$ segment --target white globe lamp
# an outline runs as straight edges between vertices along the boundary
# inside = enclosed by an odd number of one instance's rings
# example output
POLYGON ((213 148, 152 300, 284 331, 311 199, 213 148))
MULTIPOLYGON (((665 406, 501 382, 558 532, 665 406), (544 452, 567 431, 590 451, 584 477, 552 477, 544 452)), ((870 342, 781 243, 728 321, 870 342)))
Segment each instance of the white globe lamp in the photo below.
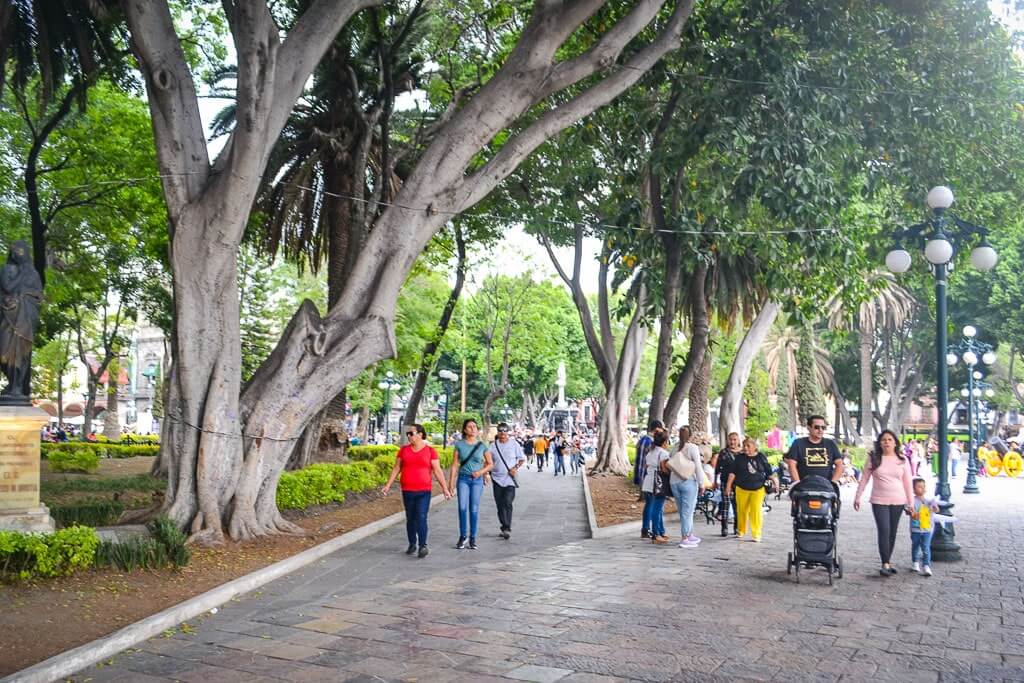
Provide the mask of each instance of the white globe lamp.
POLYGON ((893 273, 900 274, 907 272, 911 266, 911 256, 906 250, 901 247, 896 247, 887 253, 885 260, 886 267, 893 273))
POLYGON ((982 359, 983 363, 987 365, 991 365, 995 363, 997 359, 996 353, 989 351, 982 354, 982 359))
POLYGON ((976 354, 972 351, 968 351, 963 354, 963 359, 966 364, 970 366, 974 365, 978 362, 978 358, 976 354))
POLYGON ((964 388, 962 389, 961 389, 960 393, 962 397, 966 398, 970 395, 968 389, 964 388))
POLYGON ((950 188, 946 186, 936 186, 929 191, 926 199, 928 206, 934 210, 944 210, 949 208, 954 202, 954 195, 950 188))
POLYGON ((932 265, 940 265, 947 264, 951 259, 953 255, 953 247, 944 234, 940 232, 926 243, 925 250, 925 257, 932 265))
POLYGON ((998 255, 993 247, 984 240, 981 244, 973 249, 970 256, 970 260, 973 267, 979 271, 986 272, 994 268, 998 260, 998 255))
POLYGON ((959 360, 957 355, 953 353, 947 353, 946 358, 947 365, 954 366, 959 360))
POLYGON ((965 325, 962 331, 963 336, 970 338, 976 337, 977 331, 975 327, 971 325, 965 325))

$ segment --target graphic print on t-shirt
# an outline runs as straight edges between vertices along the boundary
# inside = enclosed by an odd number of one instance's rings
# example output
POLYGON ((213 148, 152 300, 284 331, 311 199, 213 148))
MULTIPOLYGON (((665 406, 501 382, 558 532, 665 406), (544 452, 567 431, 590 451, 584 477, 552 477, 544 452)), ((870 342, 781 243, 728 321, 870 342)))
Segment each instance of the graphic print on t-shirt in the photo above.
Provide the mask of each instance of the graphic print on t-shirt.
POLYGON ((807 446, 805 452, 805 464, 810 467, 829 467, 830 462, 827 448, 823 446, 807 446))

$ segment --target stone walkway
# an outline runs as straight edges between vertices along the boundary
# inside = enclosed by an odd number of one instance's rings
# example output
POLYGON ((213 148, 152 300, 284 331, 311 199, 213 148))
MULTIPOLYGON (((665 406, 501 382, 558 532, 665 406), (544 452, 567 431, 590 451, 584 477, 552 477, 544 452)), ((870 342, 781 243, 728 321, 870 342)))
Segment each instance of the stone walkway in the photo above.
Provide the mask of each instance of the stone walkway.
POLYGON ((75 681, 505 681, 741 681, 1024 681, 1024 611, 1021 556, 1024 533, 1024 480, 981 480, 982 496, 955 495, 964 563, 935 566, 936 576, 929 579, 908 572, 909 541, 905 521, 895 553, 899 576, 879 578, 870 511, 845 509, 839 538, 847 576, 830 589, 822 572, 806 570, 799 585, 785 574, 785 556, 791 545, 791 526, 785 502, 768 514, 764 544, 718 538, 713 527, 695 526, 706 537, 700 548, 656 547, 635 538, 587 541, 579 478, 553 479, 548 472, 525 474, 516 509, 517 522, 512 542, 498 540, 491 496, 484 496, 480 551, 455 551, 455 505, 450 502, 432 512, 432 555, 423 561, 404 557, 404 527, 395 527, 233 603, 191 628, 149 641, 103 665, 78 673, 75 681))

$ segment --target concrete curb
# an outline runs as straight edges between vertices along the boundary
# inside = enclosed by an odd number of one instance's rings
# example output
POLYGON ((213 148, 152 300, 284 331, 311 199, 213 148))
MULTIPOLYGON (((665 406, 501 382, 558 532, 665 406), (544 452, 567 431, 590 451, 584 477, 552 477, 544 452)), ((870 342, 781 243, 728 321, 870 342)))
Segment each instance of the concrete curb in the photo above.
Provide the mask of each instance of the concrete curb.
MULTIPOLYGON (((588 524, 590 529, 591 538, 612 538, 632 534, 636 535, 642 529, 642 521, 640 520, 602 527, 598 526, 589 484, 589 476, 583 475, 583 480, 585 499, 587 507, 588 524)), ((664 517, 666 522, 679 520, 679 513, 672 513, 664 517)))
MULTIPOLYGON (((398 512, 317 545, 302 552, 217 587, 103 637, 62 653, 1 679, 0 683, 47 683, 60 679, 119 653, 128 648, 163 632, 285 575, 302 568, 338 550, 405 520, 404 512, 398 512)), ((432 497, 431 507, 444 500, 443 496, 432 497)))

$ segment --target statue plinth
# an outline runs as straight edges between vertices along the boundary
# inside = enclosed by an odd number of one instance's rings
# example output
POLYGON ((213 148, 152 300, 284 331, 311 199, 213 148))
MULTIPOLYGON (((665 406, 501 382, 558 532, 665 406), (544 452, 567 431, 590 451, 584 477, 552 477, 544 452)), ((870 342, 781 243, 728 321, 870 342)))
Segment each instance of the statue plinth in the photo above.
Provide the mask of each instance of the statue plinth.
POLYGON ((23 531, 54 531, 55 525, 46 506, 40 503, 40 430, 49 420, 48 415, 39 408, 28 405, 13 404, 0 401, 0 529, 23 531))

